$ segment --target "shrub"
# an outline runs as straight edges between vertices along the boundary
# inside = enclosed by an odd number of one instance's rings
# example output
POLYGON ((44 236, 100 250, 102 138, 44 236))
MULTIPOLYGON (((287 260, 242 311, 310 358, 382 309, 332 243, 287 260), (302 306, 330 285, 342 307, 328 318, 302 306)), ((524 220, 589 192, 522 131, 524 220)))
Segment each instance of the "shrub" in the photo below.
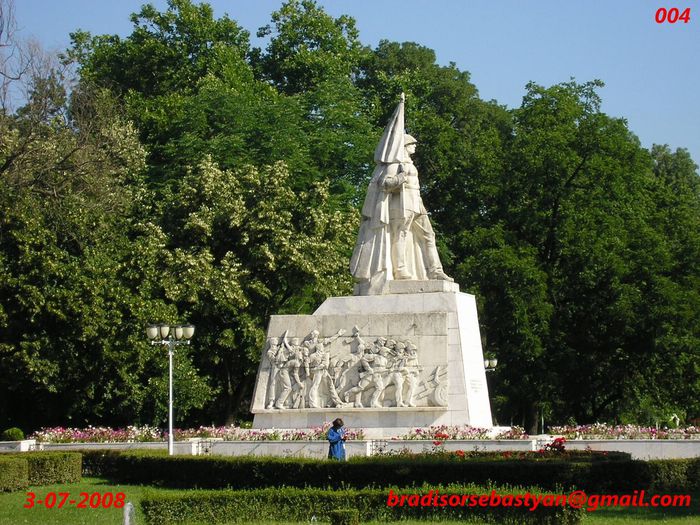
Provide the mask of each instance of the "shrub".
MULTIPOLYGON (((567 525, 580 523, 584 511, 566 506, 557 507, 540 505, 533 512, 524 506, 468 507, 454 506, 388 506, 387 501, 390 489, 336 490, 283 488, 235 491, 230 490, 157 493, 146 494, 141 501, 141 507, 147 524, 162 525, 195 521, 210 524, 238 521, 264 521, 307 522, 314 519, 328 521, 339 515, 338 510, 352 507, 362 522, 375 520, 390 521, 405 519, 481 519, 490 523, 502 523, 567 525)), ((484 494, 484 489, 476 486, 458 486, 434 487, 422 486, 419 493, 425 495, 431 490, 439 490, 441 494, 484 494)), ((340 515, 348 516, 347 510, 340 515)), ((512 493, 513 489, 507 489, 508 494, 512 493)))
POLYGON ((0 441, 19 441, 24 440, 25 436, 22 430, 16 427, 11 427, 2 432, 0 436, 0 441))
POLYGON ((650 472, 649 477, 653 483, 650 488, 656 492, 678 492, 687 491, 691 479, 689 475, 692 471, 692 465, 693 461, 678 459, 673 460, 653 460, 646 463, 650 472))
POLYGON ((82 477, 82 457, 80 453, 70 452, 30 452, 28 453, 22 453, 21 456, 13 455, 15 457, 20 457, 28 462, 28 475, 30 485, 49 485, 54 484, 77 483, 81 481, 82 477))
POLYGON ((26 460, 20 458, 8 456, 0 456, 0 492, 6 492, 22 490, 26 489, 29 485, 28 474, 28 464, 26 460))
POLYGON ((432 485, 452 483, 463 484, 467 483, 527 486, 539 486, 546 490, 575 487, 592 492, 618 492, 642 489, 660 491, 692 484, 692 475, 699 469, 692 460, 632 461, 627 454, 587 454, 579 452, 566 452, 560 455, 548 453, 537 459, 531 455, 515 456, 505 459, 503 454, 483 454, 463 459, 455 455, 405 456, 401 455, 351 459, 348 463, 299 458, 261 457, 171 456, 149 452, 133 452, 93 451, 85 453, 86 473, 104 477, 120 483, 150 484, 178 488, 210 488, 255 489, 275 486, 331 488, 361 488, 395 486, 410 487, 426 483, 432 485))
POLYGON ((329 512, 329 518, 332 525, 359 525, 359 511, 356 509, 337 509, 329 512))
POLYGON ((700 457, 697 457, 689 461, 688 469, 687 474, 689 483, 688 484, 687 489, 691 491, 700 491, 700 457))

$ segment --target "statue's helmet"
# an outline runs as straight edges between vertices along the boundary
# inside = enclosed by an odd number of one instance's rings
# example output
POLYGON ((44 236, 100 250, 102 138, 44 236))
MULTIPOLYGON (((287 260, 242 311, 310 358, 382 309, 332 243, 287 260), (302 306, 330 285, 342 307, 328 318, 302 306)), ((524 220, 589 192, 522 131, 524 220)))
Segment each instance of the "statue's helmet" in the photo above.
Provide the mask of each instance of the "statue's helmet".
POLYGON ((404 134, 404 146, 408 146, 412 144, 417 144, 418 142, 416 138, 409 134, 404 134))

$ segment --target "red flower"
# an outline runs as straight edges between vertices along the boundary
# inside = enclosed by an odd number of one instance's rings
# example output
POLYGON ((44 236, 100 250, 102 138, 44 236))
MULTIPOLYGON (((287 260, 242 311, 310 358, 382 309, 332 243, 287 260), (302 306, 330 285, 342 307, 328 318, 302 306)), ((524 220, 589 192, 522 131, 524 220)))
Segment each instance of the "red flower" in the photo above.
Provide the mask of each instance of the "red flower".
POLYGON ((465 452, 462 450, 457 450, 455 453, 456 455, 460 457, 464 457, 465 456, 465 452))
POLYGON ((439 446, 443 444, 441 441, 433 441, 433 445, 435 446, 439 446))

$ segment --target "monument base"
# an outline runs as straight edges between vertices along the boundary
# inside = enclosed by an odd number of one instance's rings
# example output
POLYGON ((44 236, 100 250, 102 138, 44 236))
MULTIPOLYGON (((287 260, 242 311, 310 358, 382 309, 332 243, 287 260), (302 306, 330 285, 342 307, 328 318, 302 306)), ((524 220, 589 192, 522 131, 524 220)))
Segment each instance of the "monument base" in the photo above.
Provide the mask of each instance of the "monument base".
POLYGON ((370 290, 371 286, 369 281, 355 284, 353 296, 380 295, 386 295, 416 293, 455 292, 459 292, 459 284, 450 281, 440 280, 387 280, 372 294, 370 290))
MULTIPOLYGON (((270 385, 280 382, 278 368, 263 352, 252 405, 254 416, 253 427, 282 429, 313 428, 340 417, 350 429, 364 429, 367 437, 374 439, 396 437, 416 428, 440 425, 492 428, 492 421, 475 300, 474 296, 456 291, 426 291, 432 288, 458 290, 457 284, 443 281, 389 281, 394 288, 393 294, 328 298, 312 315, 272 315, 268 329, 268 338, 307 338, 315 330, 326 338, 331 361, 323 381, 316 379, 316 374, 326 373, 321 366, 317 372, 312 368, 297 387, 296 403, 282 400, 281 408, 273 408, 281 389, 270 385), (354 340, 350 331, 354 326, 361 336, 364 349, 372 341, 381 339, 415 345, 420 365, 413 368, 419 371, 418 386, 411 400, 416 406, 398 406, 401 396, 396 385, 391 384, 391 370, 384 372, 381 396, 375 402, 378 406, 370 407, 370 397, 375 386, 361 380, 369 374, 360 365, 361 351, 351 350, 354 340), (321 389, 315 407, 309 407, 303 396, 316 389, 321 389), (354 402, 358 385, 366 389, 357 396, 361 408, 354 402), (344 329, 344 340, 330 337, 344 329)), ((401 388, 404 398, 408 393, 404 383, 401 388)), ((289 383, 289 373, 280 383, 289 383)))

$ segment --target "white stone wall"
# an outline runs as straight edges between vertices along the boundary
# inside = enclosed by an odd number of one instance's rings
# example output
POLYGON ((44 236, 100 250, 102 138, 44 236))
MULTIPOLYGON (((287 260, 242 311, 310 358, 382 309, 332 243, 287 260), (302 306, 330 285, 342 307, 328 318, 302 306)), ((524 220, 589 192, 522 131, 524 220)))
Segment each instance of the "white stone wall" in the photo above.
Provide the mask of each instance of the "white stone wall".
MULTIPOLYGON (((189 442, 175 442, 175 453, 179 455, 194 455, 205 454, 235 456, 253 455, 258 456, 309 457, 326 458, 328 451, 328 441, 228 441, 201 439, 194 439, 189 442)), ((630 453, 633 459, 649 460, 654 459, 672 459, 700 457, 700 440, 625 440, 568 440, 565 445, 568 450, 579 450, 616 451, 630 453)), ((413 453, 429 452, 436 448, 432 440, 392 440, 359 440, 346 442, 346 453, 348 457, 359 456, 368 456, 379 450, 386 452, 398 452, 404 450, 413 453)), ((541 444, 539 439, 527 439, 525 440, 443 440, 439 448, 448 451, 505 451, 522 452, 538 450, 541 444)), ((105 449, 126 451, 136 449, 167 449, 167 442, 155 442, 153 443, 96 443, 40 444, 38 448, 42 450, 86 450, 105 449)), ((19 442, 1 442, 0 452, 19 452, 19 442)))
POLYGON ((33 450, 36 444, 36 440, 22 440, 20 441, 0 441, 0 452, 23 452, 33 450))
POLYGON ((700 440, 639 440, 622 439, 618 440, 567 440, 565 444, 566 449, 571 450, 616 451, 630 453, 633 459, 647 460, 654 459, 674 459, 700 457, 700 440))

